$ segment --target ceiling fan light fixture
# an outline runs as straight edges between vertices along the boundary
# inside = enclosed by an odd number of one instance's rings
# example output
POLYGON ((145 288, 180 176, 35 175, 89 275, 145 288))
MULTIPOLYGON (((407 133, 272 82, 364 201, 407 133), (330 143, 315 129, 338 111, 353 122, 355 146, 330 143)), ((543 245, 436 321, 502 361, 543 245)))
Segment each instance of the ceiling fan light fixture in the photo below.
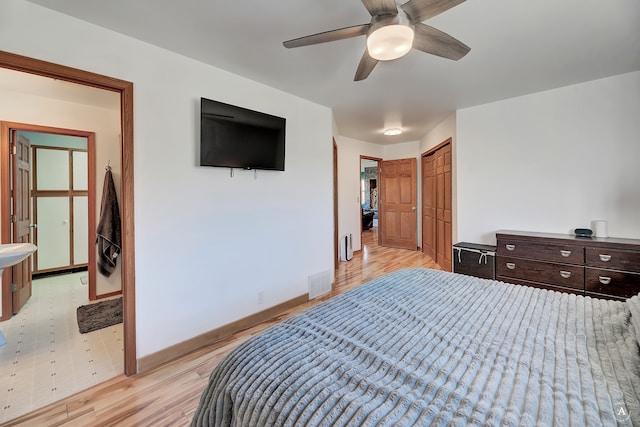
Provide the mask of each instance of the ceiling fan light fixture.
POLYGON ((384 135, 389 136, 394 136, 402 134, 402 130, 398 128, 389 128, 384 130, 384 135))
POLYGON ((376 60, 385 61, 396 59, 401 57, 408 53, 412 48, 414 36, 414 31, 410 26, 399 24, 393 24, 380 27, 368 35, 367 40, 367 47, 369 55, 376 60))

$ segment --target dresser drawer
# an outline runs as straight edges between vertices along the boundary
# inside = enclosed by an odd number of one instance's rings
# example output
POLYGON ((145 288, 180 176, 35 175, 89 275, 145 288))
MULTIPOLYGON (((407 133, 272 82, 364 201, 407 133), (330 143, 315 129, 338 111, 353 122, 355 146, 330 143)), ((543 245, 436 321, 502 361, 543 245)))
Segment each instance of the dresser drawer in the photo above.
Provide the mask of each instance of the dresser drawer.
POLYGON ((561 242, 556 243, 534 242, 505 238, 498 239, 497 254, 510 257, 516 257, 561 263, 582 265, 584 262, 584 246, 565 244, 561 242))
POLYGON ((527 260, 511 257, 498 256, 496 264, 498 276, 520 279, 534 282, 552 284, 565 287, 584 290, 584 267, 571 265, 550 263, 539 261, 527 260))
POLYGON ((586 267, 585 290, 589 292, 593 292, 601 294, 613 295, 627 298, 640 293, 640 274, 593 268, 586 267))
POLYGON ((636 251, 612 250, 601 248, 586 248, 586 265, 592 267, 599 267, 609 269, 627 271, 640 273, 640 252, 636 251))
MULTIPOLYGON (((533 282, 525 280, 510 278, 510 277, 497 276, 496 280, 508 283, 519 285, 544 289, 556 291, 558 292, 569 293, 580 295, 584 295, 584 292, 582 288, 579 289, 559 286, 545 283, 541 283, 533 282)), ((597 296, 601 298, 603 296, 597 296)))

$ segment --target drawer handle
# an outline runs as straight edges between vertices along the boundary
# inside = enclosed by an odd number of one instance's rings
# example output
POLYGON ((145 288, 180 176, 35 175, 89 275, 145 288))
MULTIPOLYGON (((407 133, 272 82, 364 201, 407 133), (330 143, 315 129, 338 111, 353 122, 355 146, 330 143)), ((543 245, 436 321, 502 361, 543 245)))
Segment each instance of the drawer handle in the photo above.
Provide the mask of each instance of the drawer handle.
POLYGON ((608 285, 611 281, 611 277, 601 276, 599 276, 599 282, 604 285, 608 285))
POLYGON ((514 270, 516 266, 515 263, 509 263, 511 262, 507 263, 506 262, 506 267, 511 270, 514 270))
POLYGON ((611 257, 611 255, 599 254, 599 257, 601 261, 606 262, 610 261, 611 257))
POLYGON ((560 250, 560 254, 564 257, 569 257, 571 255, 571 251, 567 250, 560 250))
POLYGON ((571 276, 571 272, 567 271, 560 271, 561 278, 562 277, 566 279, 570 277, 571 276))
POLYGON ((505 245, 507 250, 511 251, 515 250, 515 247, 517 247, 513 244, 507 244, 505 245))

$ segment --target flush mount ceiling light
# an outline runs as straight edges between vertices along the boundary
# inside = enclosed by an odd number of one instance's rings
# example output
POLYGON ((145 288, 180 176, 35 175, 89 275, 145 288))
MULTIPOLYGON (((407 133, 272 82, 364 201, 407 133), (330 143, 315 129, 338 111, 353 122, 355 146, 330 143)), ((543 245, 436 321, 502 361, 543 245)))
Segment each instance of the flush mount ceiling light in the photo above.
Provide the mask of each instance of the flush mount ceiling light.
POLYGON ((394 136, 402 134, 402 130, 398 128, 390 128, 384 130, 384 135, 389 136, 394 136))
POLYGON ((372 17, 369 23, 318 33, 285 41, 283 45, 288 48, 294 48, 366 35, 367 48, 362 56, 357 68, 354 80, 358 82, 367 78, 379 61, 386 61, 400 58, 413 48, 420 51, 453 60, 458 60, 467 54, 470 48, 455 38, 422 22, 440 14, 466 0, 409 0, 400 5, 394 0, 360 0, 372 17))

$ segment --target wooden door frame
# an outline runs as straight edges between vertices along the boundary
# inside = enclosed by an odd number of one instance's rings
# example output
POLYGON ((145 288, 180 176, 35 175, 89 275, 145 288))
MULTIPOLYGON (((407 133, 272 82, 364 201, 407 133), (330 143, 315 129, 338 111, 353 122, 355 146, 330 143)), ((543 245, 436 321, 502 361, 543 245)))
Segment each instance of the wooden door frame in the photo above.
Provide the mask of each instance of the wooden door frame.
POLYGON ((437 145, 429 149, 421 154, 421 158, 429 155, 434 153, 440 149, 441 148, 449 144, 451 144, 453 149, 453 142, 452 137, 450 137, 445 140, 437 145))
MULTIPOLYGON (((380 164, 384 159, 370 156, 360 155, 358 180, 359 186, 359 194, 361 194, 361 190, 360 187, 361 183, 362 165, 362 160, 369 160, 376 161, 378 164, 377 168, 379 173, 380 164)), ((359 221, 360 225, 359 229, 361 246, 361 251, 362 249, 362 200, 360 200, 359 207, 360 207, 359 212, 359 221)), ((382 196, 380 190, 378 193, 378 206, 380 205, 382 196)), ((378 243, 380 240, 380 228, 378 225, 377 230, 378 236, 378 243)), ((378 215, 378 219, 380 222, 380 215, 378 215)))
MULTIPOLYGON (((124 344, 124 373, 129 376, 137 374, 135 309, 135 256, 134 233, 134 179, 133 83, 126 81, 74 68, 6 52, 0 50, 0 67, 61 80, 120 93, 121 121, 121 154, 122 176, 121 192, 122 226, 122 279, 123 301, 124 344)), ((3 159, 0 165, 0 191, 4 192, 8 184, 8 166, 3 159)), ((9 236, 8 221, 2 220, 0 227, 0 235, 3 241, 9 236)), ((9 151, 3 142, 0 149, 9 151)), ((4 200, 7 195, 1 192, 0 199, 4 200)), ((6 206, 0 206, 1 212, 6 212, 6 206)), ((7 313, 3 310, 3 316, 7 313)))
MULTIPOLYGON (((420 163, 422 166, 422 159, 425 157, 433 154, 440 149, 446 146, 446 145, 450 145, 453 153, 453 139, 454 138, 450 137, 433 147, 422 153, 420 157, 420 163)), ((424 185, 421 185, 421 208, 425 197, 425 190, 424 185)), ((421 166, 420 178, 420 182, 424 184, 425 174, 425 170, 421 166)), ((421 229, 421 245, 420 249, 424 254, 424 241, 423 236, 424 231, 425 230, 421 229)), ((421 225, 424 221, 424 213, 421 209, 421 217, 420 219, 421 225)), ((453 161, 452 163, 452 178, 453 176, 453 161)), ((451 199, 453 202, 453 194, 451 194, 451 199)), ((453 217, 452 219, 452 229, 453 227, 453 217)))
MULTIPOLYGON (((334 137, 332 140, 333 144, 333 210, 334 232, 334 270, 337 270, 339 265, 339 259, 338 242, 339 238, 338 233, 338 163, 338 147, 334 137)), ((332 290, 335 290, 335 279, 332 284, 332 290)))
MULTIPOLYGON (((96 178, 95 165, 95 132, 29 124, 12 122, 0 122, 0 138, 4 139, 8 137, 11 130, 30 132, 36 132, 59 135, 86 138, 87 142, 87 150, 88 198, 88 273, 89 279, 88 294, 88 298, 92 301, 96 299, 96 255, 94 250, 90 250, 95 246, 95 239, 92 238, 92 230, 96 230, 96 212, 95 195, 96 187, 95 182, 96 178)), ((35 219, 32 212, 32 219, 35 219)))

